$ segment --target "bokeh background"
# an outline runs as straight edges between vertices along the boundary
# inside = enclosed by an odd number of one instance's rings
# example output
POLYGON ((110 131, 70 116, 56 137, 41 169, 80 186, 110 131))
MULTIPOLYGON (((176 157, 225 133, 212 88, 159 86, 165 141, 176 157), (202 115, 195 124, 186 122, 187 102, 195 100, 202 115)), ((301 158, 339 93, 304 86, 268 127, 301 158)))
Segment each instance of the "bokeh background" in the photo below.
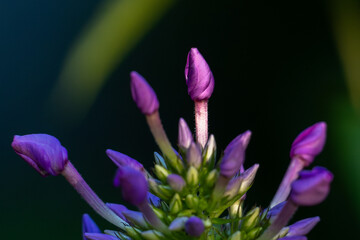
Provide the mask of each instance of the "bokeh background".
POLYGON ((266 207, 275 192, 289 161, 288 153, 293 140, 300 131, 317 121, 326 121, 328 125, 328 141, 324 150, 313 165, 324 165, 336 174, 328 200, 318 206, 300 209, 294 219, 318 215, 323 219, 309 235, 309 239, 352 239, 359 225, 360 203, 360 122, 359 114, 360 96, 360 3, 355 0, 309 1, 273 1, 225 0, 221 1, 153 0, 82 0, 74 1, 17 0, 0 2, 0 160, 0 217, 1 239, 29 239, 46 240, 81 239, 81 215, 87 211, 104 230, 112 227, 94 213, 61 176, 42 178, 12 151, 10 144, 14 134, 47 133, 57 136, 68 150, 70 159, 104 201, 122 203, 120 190, 112 187, 112 179, 115 167, 105 154, 107 148, 115 149, 136 158, 149 168, 153 161, 153 152, 158 150, 142 116, 132 101, 129 88, 129 72, 135 70, 141 73, 151 84, 157 93, 161 105, 160 110, 164 126, 172 143, 176 143, 178 118, 183 117, 193 127, 193 104, 188 96, 183 73, 187 53, 191 47, 198 47, 210 65, 215 77, 216 87, 209 104, 210 116, 210 132, 215 134, 219 150, 223 150, 228 142, 238 134, 248 129, 252 130, 253 136, 247 152, 246 168, 260 162, 260 168, 254 185, 248 195, 247 206, 257 204, 266 207))

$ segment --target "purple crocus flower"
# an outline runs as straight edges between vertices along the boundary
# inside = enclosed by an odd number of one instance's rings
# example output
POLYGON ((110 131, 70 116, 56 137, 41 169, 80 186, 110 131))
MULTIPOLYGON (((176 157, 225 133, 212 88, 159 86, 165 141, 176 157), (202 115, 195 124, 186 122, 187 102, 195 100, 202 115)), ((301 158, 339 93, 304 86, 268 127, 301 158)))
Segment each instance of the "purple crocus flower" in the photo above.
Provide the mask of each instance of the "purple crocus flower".
POLYGON ((167 181, 168 183, 173 190, 177 192, 181 192, 185 186, 186 185, 185 181, 180 175, 174 174, 170 174, 169 176, 168 174, 167 181))
POLYGON ((316 156, 321 152, 324 146, 326 139, 326 132, 327 126, 325 122, 319 122, 309 127, 299 134, 293 143, 291 149, 290 153, 290 157, 299 156, 305 163, 305 167, 311 164, 316 156))
POLYGON ((11 145, 17 154, 21 157, 29 164, 38 172, 43 176, 51 175, 55 176, 61 173, 68 161, 67 151, 61 144, 58 139, 50 135, 44 134, 30 134, 21 136, 15 135, 13 141, 11 145))
POLYGON ((91 240, 120 240, 116 237, 111 235, 99 233, 86 233, 84 234, 86 238, 86 239, 91 240))
POLYGON ((287 236, 303 236, 309 233, 315 226, 320 220, 320 218, 318 217, 312 217, 314 218, 309 218, 301 220, 289 226, 289 230, 287 234, 287 236))
POLYGON ((178 133, 178 143, 179 147, 186 149, 190 147, 190 145, 193 141, 193 137, 191 132, 186 122, 183 118, 180 118, 179 122, 178 133))
POLYGON ((143 114, 148 115, 150 115, 159 109, 159 103, 156 95, 153 89, 152 88, 142 76, 138 73, 134 71, 133 70, 130 74, 131 80, 131 91, 132 97, 137 106, 143 114))
POLYGON ((311 171, 307 170, 300 172, 299 179, 292 183, 292 190, 289 197, 291 201, 300 206, 310 206, 318 204, 322 202, 327 196, 330 190, 330 184, 333 179, 333 174, 325 168, 321 167, 314 167, 311 171))
POLYGON ((206 100, 210 98, 214 89, 214 78, 209 66, 197 48, 191 48, 190 52, 188 53, 186 66, 185 69, 185 73, 186 83, 188 87, 188 93, 192 99, 192 100, 197 101, 206 100))
POLYGON ((82 226, 83 240, 87 240, 86 236, 85 238, 85 233, 101 233, 101 231, 94 221, 92 219, 88 214, 83 214, 82 221, 82 226))
POLYGON ((129 167, 123 167, 119 169, 119 174, 120 186, 122 191, 122 195, 125 200, 132 204, 136 206, 139 206, 144 203, 147 199, 148 188, 148 184, 144 176, 141 172, 129 167))
POLYGON ((117 215, 122 219, 127 222, 128 222, 124 215, 123 214, 124 211, 128 210, 124 205, 111 203, 106 203, 107 206, 117 215))
POLYGON ((193 216, 189 218, 185 224, 185 229, 186 233, 193 237, 197 237, 201 236, 201 235, 204 231, 204 226, 203 222, 199 217, 193 216))

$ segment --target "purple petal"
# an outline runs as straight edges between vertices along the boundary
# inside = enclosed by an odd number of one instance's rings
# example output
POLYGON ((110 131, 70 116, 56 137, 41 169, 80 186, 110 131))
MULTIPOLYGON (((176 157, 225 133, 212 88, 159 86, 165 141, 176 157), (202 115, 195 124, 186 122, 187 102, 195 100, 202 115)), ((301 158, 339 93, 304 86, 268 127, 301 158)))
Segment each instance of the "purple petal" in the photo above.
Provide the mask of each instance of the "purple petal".
POLYGON ((293 236, 291 237, 286 237, 278 239, 279 240, 307 240, 307 237, 303 236, 293 236))
POLYGON ((45 134, 28 134, 30 135, 19 136, 17 135, 15 136, 11 145, 17 154, 21 157, 37 171, 43 176, 53 175, 56 176, 62 172, 68 160, 67 150, 62 146, 58 139, 52 136, 45 134))
POLYGON ((134 205, 139 206, 147 200, 148 186, 148 184, 144 176, 141 172, 129 167, 122 167, 119 171, 119 176, 120 186, 122 191, 122 195, 125 200, 134 205))
POLYGON ((303 206, 310 206, 318 204, 322 202, 327 196, 330 190, 330 184, 333 179, 333 174, 325 168, 321 167, 315 167, 310 171, 302 171, 299 175, 299 179, 292 183, 292 190, 290 196, 291 201, 298 205, 303 206))
POLYGON ((188 93, 193 100, 196 101, 206 100, 210 98, 214 89, 214 78, 212 73, 207 63, 203 57, 200 53, 197 48, 192 48, 189 52, 187 57, 187 61, 185 69, 185 73, 186 83, 188 87, 188 93))
POLYGON ((99 233, 86 233, 84 234, 86 238, 86 239, 91 240, 120 240, 117 237, 110 235, 99 233))
POLYGON ((83 235, 86 233, 101 233, 101 231, 94 221, 91 218, 88 214, 83 214, 82 221, 82 227, 83 239, 86 240, 85 236, 83 235))
POLYGON ((129 167, 133 168, 142 172, 145 172, 143 165, 136 160, 126 155, 116 151, 109 149, 107 149, 106 152, 107 156, 119 167, 129 167))
POLYGON ((199 218, 195 216, 193 216, 189 218, 185 224, 185 229, 186 233, 193 237, 197 237, 201 236, 204 231, 204 226, 203 221, 199 218))
POLYGON ((128 210, 124 205, 111 203, 106 203, 107 206, 117 215, 122 219, 127 222, 127 220, 123 214, 123 211, 127 211, 128 210))
POLYGON ((193 141, 193 137, 191 132, 187 124, 183 118, 180 118, 179 122, 178 133, 178 143, 179 147, 181 147, 185 149, 189 148, 190 145, 193 141))
POLYGON ((248 130, 241 134, 240 134, 234 139, 230 142, 224 151, 224 153, 225 153, 231 150, 232 148, 237 146, 241 144, 245 149, 246 149, 250 141, 251 136, 252 134, 250 130, 248 130))
POLYGON ((312 217, 314 218, 309 218, 301 220, 289 226, 289 230, 287 234, 287 236, 302 236, 308 234, 315 226, 320 220, 320 218, 318 217, 312 217))
POLYGON ((137 106, 143 114, 149 115, 153 113, 159 109, 159 103, 156 95, 153 89, 141 75, 134 71, 133 70, 130 74, 131 80, 131 91, 132 97, 135 102, 137 106))
POLYGON ((290 155, 291 158, 298 155, 304 160, 307 166, 311 164, 316 156, 321 152, 324 146, 326 139, 326 134, 327 126, 325 122, 320 122, 311 126, 300 133, 294 141, 291 148, 290 155))

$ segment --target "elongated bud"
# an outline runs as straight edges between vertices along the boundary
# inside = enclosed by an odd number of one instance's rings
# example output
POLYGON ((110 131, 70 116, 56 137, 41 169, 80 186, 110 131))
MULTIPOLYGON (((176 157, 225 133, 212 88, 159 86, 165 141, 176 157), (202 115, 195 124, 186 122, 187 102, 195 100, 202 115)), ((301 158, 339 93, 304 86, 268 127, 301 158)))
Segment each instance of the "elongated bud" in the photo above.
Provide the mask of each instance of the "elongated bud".
MULTIPOLYGON (((207 143, 205 146, 203 153, 203 159, 204 163, 215 163, 216 153, 216 144, 214 135, 211 134, 207 143)), ((209 166, 212 167, 213 164, 209 166)))
POLYGON ((207 63, 203 57, 200 53, 197 48, 192 48, 189 52, 187 57, 187 61, 185 69, 185 73, 186 83, 188 87, 188 93, 192 100, 197 101, 206 100, 210 98, 214 89, 214 78, 212 73, 207 63))
POLYGON ((161 166, 156 164, 155 167, 155 171, 154 171, 156 175, 162 182, 166 182, 166 180, 168 176, 170 173, 170 171, 165 168, 161 166))
POLYGON ((243 209, 242 205, 243 201, 240 199, 237 200, 237 201, 230 206, 229 211, 229 216, 232 218, 241 218, 243 213, 243 209))
POLYGON ((290 157, 299 156, 305 163, 305 167, 311 164, 316 156, 321 152, 324 146, 326 139, 326 134, 327 126, 325 122, 320 122, 311 126, 300 133, 294 141, 292 145, 290 153, 290 157))
POLYGON ((145 231, 141 233, 141 235, 144 239, 149 240, 159 240, 164 239, 164 235, 160 232, 155 230, 147 230, 149 231, 145 231))
POLYGON ((199 203, 199 199, 198 197, 191 194, 188 194, 185 199, 185 202, 188 207, 188 208, 192 209, 196 209, 198 207, 199 203))
POLYGON ((234 147, 236 148, 237 147, 240 145, 242 145, 244 149, 246 149, 250 141, 251 136, 252 134, 250 130, 248 130, 241 134, 240 134, 230 142, 224 151, 224 153, 228 152, 229 151, 234 147))
POLYGON ((173 214, 175 214, 181 211, 182 209, 182 202, 179 194, 177 192, 173 197, 171 201, 170 202, 170 212, 173 214))
POLYGON ((247 192, 252 185, 254 181, 255 177, 259 167, 259 164, 255 164, 250 168, 248 169, 240 175, 240 179, 241 177, 243 180, 239 189, 239 194, 243 194, 247 192))
POLYGON ((226 178, 232 178, 240 169, 244 161, 245 149, 246 146, 243 141, 237 141, 234 143, 231 142, 231 145, 226 148, 223 158, 220 164, 220 174, 226 178))
POLYGON ((192 166, 188 169, 188 170, 186 174, 186 182, 191 186, 196 186, 199 182, 199 174, 196 168, 192 166))
POLYGON ((82 226, 83 240, 86 240, 85 233, 101 233, 101 231, 94 221, 92 219, 88 214, 83 214, 82 221, 82 226))
POLYGON ((169 230, 172 231, 177 231, 181 230, 185 228, 185 224, 189 218, 187 217, 179 217, 174 220, 173 220, 169 226, 169 230))
POLYGON ((186 185, 185 180, 179 175, 175 174, 171 174, 167 176, 167 181, 171 188, 176 192, 181 192, 185 186, 186 185))
POLYGON ((330 184, 333 179, 333 174, 325 168, 321 167, 315 167, 310 171, 306 170, 299 173, 299 179, 292 183, 292 190, 289 197, 291 201, 300 206, 310 206, 318 204, 322 202, 327 196, 330 190, 330 184))
POLYGON ((314 218, 309 218, 301 220, 289 226, 289 230, 287 235, 288 237, 293 236, 303 236, 309 233, 316 225, 320 220, 320 218, 318 217, 312 217, 314 218))
POLYGON ((240 231, 236 231, 236 232, 232 234, 229 238, 229 240, 241 240, 241 237, 242 235, 240 231))
POLYGON ((148 191, 147 197, 148 203, 156 207, 160 207, 161 205, 161 199, 155 195, 149 192, 148 191))
POLYGON ((126 219, 129 221, 135 225, 136 225, 143 228, 147 228, 148 226, 148 225, 144 217, 143 213, 137 211, 127 210, 126 210, 121 213, 126 217, 126 219))
POLYGON ((185 224, 185 229, 186 233, 193 237, 197 237, 201 236, 204 231, 205 228, 204 227, 203 221, 199 218, 195 216, 191 216, 185 224))
POLYGON ((197 169, 201 166, 202 160, 202 156, 200 147, 195 143, 191 143, 190 147, 187 152, 187 161, 189 166, 192 166, 196 168, 197 169))
POLYGON ((217 179, 219 174, 217 170, 215 169, 213 169, 207 176, 205 180, 205 183, 207 187, 212 187, 215 183, 217 179))
POLYGON ((15 135, 13 141, 11 145, 17 154, 21 157, 39 173, 43 176, 51 175, 55 176, 61 173, 68 161, 67 151, 61 144, 58 139, 50 135, 44 134, 30 134, 22 136, 15 135))
POLYGON ((159 109, 159 103, 156 95, 153 89, 141 75, 134 71, 133 70, 130 74, 131 80, 131 91, 132 97, 137 106, 143 114, 148 115, 152 114, 153 113, 159 109))
POLYGON ((106 203, 107 206, 117 215, 122 219, 127 222, 127 220, 123 214, 123 212, 128 210, 124 205, 111 203, 106 203))
POLYGON ((145 172, 145 170, 142 164, 136 160, 126 155, 116 151, 109 149, 107 149, 106 152, 107 155, 119 168, 124 167, 129 167, 137 170, 143 172, 145 172))
POLYGON ((167 166, 164 159, 159 153, 155 152, 154 151, 154 156, 156 164, 160 165, 167 169, 167 166))
POLYGON ((173 191, 170 187, 161 185, 161 183, 160 182, 155 180, 156 179, 149 179, 148 181, 150 189, 151 189, 153 193, 154 193, 160 198, 164 200, 169 200, 172 196, 174 192, 173 191))
POLYGON ((187 124, 183 118, 180 118, 179 122, 178 139, 178 144, 180 148, 186 149, 190 147, 190 145, 193 141, 193 137, 191 132, 187 124))
POLYGON ((124 168, 120 168, 120 184, 122 192, 122 195, 125 200, 134 205, 138 206, 145 202, 147 200, 148 186, 147 182, 143 174, 140 172, 129 167, 122 167, 124 168))
POLYGON ((251 229, 256 225, 258 221, 258 217, 260 213, 260 209, 257 207, 246 214, 245 218, 242 224, 242 228, 245 229, 251 229))
POLYGON ((120 240, 116 237, 111 235, 99 233, 86 233, 84 234, 85 238, 85 239, 90 240, 120 240))

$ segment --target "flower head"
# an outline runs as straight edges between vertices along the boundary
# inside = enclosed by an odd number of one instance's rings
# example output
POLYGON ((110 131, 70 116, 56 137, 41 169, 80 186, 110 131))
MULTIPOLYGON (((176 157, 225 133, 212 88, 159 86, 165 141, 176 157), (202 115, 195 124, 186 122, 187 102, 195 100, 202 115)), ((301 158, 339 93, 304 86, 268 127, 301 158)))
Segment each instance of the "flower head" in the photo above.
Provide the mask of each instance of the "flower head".
POLYGON ((333 179, 333 174, 325 168, 321 167, 314 167, 311 171, 307 170, 300 172, 299 179, 293 182, 292 186, 292 190, 290 196, 290 200, 296 204, 300 206, 310 206, 318 204, 322 202, 327 196, 330 190, 330 184, 333 179))
POLYGON ((319 122, 309 127, 299 134, 294 141, 291 148, 290 155, 291 158, 298 156, 304 161, 306 166, 310 165, 313 161, 316 156, 321 152, 324 146, 326 139, 326 129, 327 127, 325 122, 319 122))
POLYGON ((154 91, 144 78, 139 74, 137 72, 133 71, 130 75, 131 79, 131 91, 132 97, 135 102, 137 106, 143 114, 148 115, 152 114, 153 113, 159 109, 159 103, 156 95, 154 91))
POLYGON ((21 157, 37 171, 43 176, 53 175, 56 176, 62 172, 68 160, 67 150, 62 146, 58 139, 50 135, 44 134, 28 134, 30 135, 19 136, 17 135, 15 136, 11 145, 17 154, 21 157))
POLYGON ((214 89, 214 78, 212 73, 207 63, 197 48, 192 48, 188 54, 187 61, 185 69, 185 73, 186 83, 188 87, 188 93, 192 99, 192 100, 197 101, 206 100, 210 98, 214 89))

